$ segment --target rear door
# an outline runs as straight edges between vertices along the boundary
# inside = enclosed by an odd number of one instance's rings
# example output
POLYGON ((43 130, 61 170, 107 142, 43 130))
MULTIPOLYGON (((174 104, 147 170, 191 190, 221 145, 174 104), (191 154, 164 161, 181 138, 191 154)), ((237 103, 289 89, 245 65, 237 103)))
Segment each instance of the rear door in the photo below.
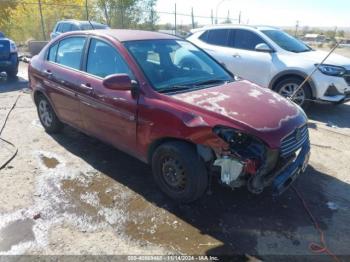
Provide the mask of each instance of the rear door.
POLYGON ((88 132, 124 151, 134 154, 134 150, 136 143, 136 121, 137 99, 134 98, 131 91, 124 91, 112 90, 105 88, 101 81, 108 75, 125 73, 129 75, 131 79, 135 79, 127 64, 115 46, 103 39, 95 38, 91 38, 86 58, 85 69, 86 73, 84 77, 79 79, 81 89, 86 91, 78 95, 81 105, 81 112, 85 127, 88 132))
POLYGON ((57 114, 61 120, 77 128, 82 129, 83 125, 79 109, 79 104, 77 98, 77 92, 79 92, 79 79, 81 76, 82 59, 86 41, 86 37, 82 36, 70 36, 72 37, 67 37, 58 42, 57 42, 50 47, 48 53, 47 58, 43 65, 43 73, 44 80, 43 82, 46 87, 47 93, 53 104, 57 114))

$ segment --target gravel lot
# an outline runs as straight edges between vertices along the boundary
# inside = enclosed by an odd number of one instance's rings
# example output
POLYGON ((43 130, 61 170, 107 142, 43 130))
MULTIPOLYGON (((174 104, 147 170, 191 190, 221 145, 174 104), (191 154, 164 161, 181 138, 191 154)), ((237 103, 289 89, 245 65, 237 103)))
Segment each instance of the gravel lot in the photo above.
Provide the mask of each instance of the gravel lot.
MULTIPOLYGON (((16 158, 0 174, 0 254, 198 254, 247 254, 271 261, 281 261, 280 255, 313 255, 307 247, 311 241, 319 242, 319 237, 295 192, 291 189, 277 199, 273 199, 267 194, 252 196, 245 190, 232 191, 214 183, 211 195, 207 195, 194 205, 176 205, 160 193, 153 181, 149 167, 129 156, 96 140, 67 127, 62 134, 51 136, 45 133, 39 122, 34 105, 29 94, 20 91, 27 85, 26 64, 21 64, 19 81, 13 82, 0 82, 0 124, 19 93, 20 98, 15 109, 12 113, 2 136, 15 143, 19 150, 16 158)), ((324 232, 329 248, 338 255, 349 255, 350 239, 350 160, 350 103, 342 105, 314 105, 308 113, 312 148, 311 161, 306 173, 297 180, 296 187, 305 199, 324 232)), ((2 143, 0 147, 0 164, 10 155, 12 149, 2 143)), ((303 261, 331 261, 327 255, 320 256, 305 256, 303 261)), ((289 257, 291 262, 296 259, 289 257)))

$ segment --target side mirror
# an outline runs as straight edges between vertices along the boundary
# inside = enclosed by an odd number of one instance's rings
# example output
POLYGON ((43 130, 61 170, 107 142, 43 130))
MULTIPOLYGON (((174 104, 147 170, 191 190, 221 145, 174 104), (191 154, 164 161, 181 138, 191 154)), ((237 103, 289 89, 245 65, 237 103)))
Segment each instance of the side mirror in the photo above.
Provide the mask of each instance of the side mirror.
POLYGON ((110 75, 104 78, 103 83, 104 86, 109 89, 114 90, 118 90, 123 91, 131 90, 133 85, 132 86, 132 81, 128 75, 126 74, 112 74, 114 75, 110 75))
POLYGON ((262 52, 272 53, 273 51, 268 45, 264 43, 261 43, 255 46, 255 51, 262 52))

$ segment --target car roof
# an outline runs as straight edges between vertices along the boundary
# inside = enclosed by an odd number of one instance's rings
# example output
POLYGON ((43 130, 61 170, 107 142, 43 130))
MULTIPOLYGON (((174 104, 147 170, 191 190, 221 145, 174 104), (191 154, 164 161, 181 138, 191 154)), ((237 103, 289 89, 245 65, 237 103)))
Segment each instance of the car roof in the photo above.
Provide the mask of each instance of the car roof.
POLYGON ((83 25, 90 24, 90 23, 94 25, 103 25, 107 26, 107 25, 93 21, 76 20, 74 20, 76 19, 68 19, 64 20, 58 21, 58 23, 73 23, 79 25, 83 25))
POLYGON ((161 39, 178 39, 176 40, 182 39, 176 36, 168 34, 151 31, 138 30, 124 29, 104 29, 100 30, 92 30, 86 31, 89 33, 93 35, 107 35, 112 37, 116 39, 121 42, 128 41, 150 40, 161 39))
POLYGON ((259 25, 251 25, 233 24, 218 24, 220 25, 215 25, 205 26, 200 28, 192 29, 191 32, 192 33, 213 29, 246 29, 248 28, 258 30, 280 30, 280 28, 271 26, 259 25))

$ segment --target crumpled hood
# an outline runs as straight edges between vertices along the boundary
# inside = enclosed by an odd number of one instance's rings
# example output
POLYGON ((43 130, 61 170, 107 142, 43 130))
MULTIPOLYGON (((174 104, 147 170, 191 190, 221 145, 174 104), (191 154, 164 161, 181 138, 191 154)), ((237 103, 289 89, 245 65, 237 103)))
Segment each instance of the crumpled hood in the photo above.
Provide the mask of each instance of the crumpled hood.
MULTIPOLYGON (((300 56, 300 59, 308 60, 315 64, 320 63, 321 63, 324 58, 328 55, 328 52, 317 50, 316 51, 304 52, 295 54, 296 56, 300 56)), ((347 67, 345 68, 350 69, 350 59, 346 57, 333 53, 327 58, 327 59, 324 63, 324 64, 328 64, 347 67)))
POLYGON ((174 95, 172 97, 197 109, 195 113, 200 115, 208 124, 213 126, 224 124, 234 128, 238 128, 244 130, 261 138, 272 147, 279 147, 280 140, 289 133, 306 122, 306 116, 298 106, 269 89, 260 87, 248 81, 244 80, 230 83, 215 87, 197 90, 192 92, 183 93, 174 95), (209 118, 204 116, 209 113, 209 118))

